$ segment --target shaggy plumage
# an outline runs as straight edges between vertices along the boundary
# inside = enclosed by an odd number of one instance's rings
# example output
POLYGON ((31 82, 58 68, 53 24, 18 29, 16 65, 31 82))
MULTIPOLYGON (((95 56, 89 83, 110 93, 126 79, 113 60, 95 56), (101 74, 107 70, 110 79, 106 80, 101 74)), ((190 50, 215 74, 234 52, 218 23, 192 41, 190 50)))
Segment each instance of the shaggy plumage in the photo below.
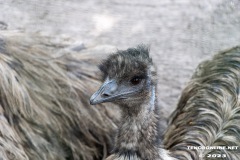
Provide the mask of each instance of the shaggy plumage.
POLYGON ((120 51, 108 57, 99 67, 103 74, 103 78, 105 81, 98 91, 94 93, 90 100, 91 104, 96 104, 106 102, 113 102, 118 103, 122 111, 121 116, 121 120, 115 140, 114 150, 107 160, 160 160, 174 160, 168 154, 166 150, 160 148, 159 135, 160 128, 159 127, 159 117, 158 108, 156 105, 156 82, 157 84, 156 72, 149 54, 148 48, 143 46, 139 46, 136 48, 131 48, 124 51, 120 51))
MULTIPOLYGON (((113 152, 109 159, 117 159, 134 157, 142 158, 149 155, 148 151, 155 154, 150 155, 157 159, 157 151, 163 160, 170 158, 168 153, 180 160, 208 160, 208 154, 226 156, 218 159, 229 160, 240 160, 240 152, 238 147, 231 150, 201 150, 191 149, 191 147, 202 146, 240 146, 240 129, 239 125, 240 119, 239 92, 240 78, 240 48, 238 47, 228 50, 217 55, 211 60, 203 63, 199 66, 191 81, 183 92, 177 108, 171 117, 170 123, 164 139, 164 144, 167 150, 159 148, 158 132, 162 130, 157 124, 159 120, 154 89, 150 87, 146 92, 140 92, 140 96, 134 96, 135 101, 116 101, 116 103, 134 106, 144 101, 146 105, 138 106, 146 109, 139 112, 139 108, 122 107, 122 116, 123 120, 119 121, 118 107, 113 104, 106 104, 99 106, 90 106, 88 100, 90 96, 100 84, 97 70, 94 66, 97 61, 94 54, 81 52, 77 58, 70 55, 71 51, 64 50, 67 45, 52 42, 50 38, 35 35, 27 36, 17 33, 9 33, 5 30, 0 37, 0 159, 33 160, 80 159, 87 160, 100 159, 106 156, 111 148, 112 140, 111 136, 117 128, 118 123, 120 127, 113 152), (138 144, 141 148, 147 146, 147 150, 127 150, 123 147, 135 148, 138 144), (136 142, 134 137, 142 137, 141 141, 136 142), (139 128, 141 135, 133 136, 139 128), (140 122, 145 118, 144 124, 140 122), (155 144, 148 146, 149 142, 155 144)), ((103 78, 112 77, 124 77, 125 81, 134 78, 133 83, 137 83, 138 79, 150 79, 149 86, 155 86, 156 82, 155 70, 153 69, 151 60, 148 55, 148 49, 140 48, 117 52, 119 56, 114 55, 103 63, 100 68, 103 72, 103 78), (110 59, 124 58, 126 63, 114 63, 110 59), (110 66, 116 66, 113 73, 110 66), (139 76, 131 77, 133 73, 139 76), (138 67, 142 70, 136 72, 138 67), (123 52, 132 53, 127 55, 123 52)), ((108 92, 105 96, 112 93, 108 92)))
POLYGON ((233 160, 240 160, 240 100, 239 96, 240 92, 240 47, 236 47, 234 48, 215 55, 212 60, 207 61, 200 64, 192 79, 183 92, 177 108, 173 114, 172 114, 168 129, 165 135, 164 143, 167 149, 177 158, 181 160, 208 160, 212 159, 233 160), (211 149, 208 148, 204 149, 198 149, 192 147, 201 146, 207 147, 212 146, 227 146, 226 149, 219 148, 211 149), (229 149, 227 147, 230 146, 236 146, 235 148, 229 149))
POLYGON ((1 32, 0 43, 0 159, 8 160, 12 159, 23 160, 64 160, 68 159, 75 160, 87 160, 100 159, 108 154, 112 140, 110 136, 116 128, 116 123, 118 119, 118 108, 113 105, 109 108, 102 105, 98 107, 94 106, 90 106, 88 100, 91 94, 99 84, 99 77, 97 71, 95 55, 88 53, 81 52, 77 58, 71 56, 69 50, 64 50, 65 44, 54 43, 51 38, 34 35, 29 36, 24 34, 8 32, 1 32))

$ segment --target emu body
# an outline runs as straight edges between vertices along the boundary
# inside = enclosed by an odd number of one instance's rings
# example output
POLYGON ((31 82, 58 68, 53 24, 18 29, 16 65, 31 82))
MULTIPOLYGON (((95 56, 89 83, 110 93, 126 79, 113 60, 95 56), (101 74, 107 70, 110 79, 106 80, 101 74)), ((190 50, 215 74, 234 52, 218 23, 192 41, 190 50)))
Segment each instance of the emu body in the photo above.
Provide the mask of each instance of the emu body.
POLYGON ((165 134, 164 143, 165 147, 178 159, 183 160, 208 160, 212 159, 231 160, 236 160, 240 159, 240 100, 239 96, 240 92, 240 47, 236 47, 220 53, 214 56, 212 60, 206 61, 200 64, 188 85, 184 90, 182 94, 178 105, 171 117, 167 131, 165 134), (188 146, 225 146, 227 149, 189 149, 188 146), (237 146, 236 148, 227 150, 228 146, 237 146), (218 156, 220 158, 212 157, 212 155, 218 156))
POLYGON ((100 77, 97 76, 97 67, 95 67, 95 55, 84 51, 74 54, 79 54, 79 58, 74 58, 70 50, 63 50, 68 46, 65 44, 57 44, 53 43, 51 38, 37 35, 30 35, 19 33, 5 32, 1 33, 0 48, 0 159, 9 160, 15 159, 18 160, 64 160, 68 159, 75 160, 86 160, 101 159, 108 155, 112 141, 111 135, 116 127, 118 108, 110 107, 105 108, 102 104, 100 109, 89 105, 88 100, 91 94, 100 83, 100 77), (62 56, 56 56, 60 51, 62 56))

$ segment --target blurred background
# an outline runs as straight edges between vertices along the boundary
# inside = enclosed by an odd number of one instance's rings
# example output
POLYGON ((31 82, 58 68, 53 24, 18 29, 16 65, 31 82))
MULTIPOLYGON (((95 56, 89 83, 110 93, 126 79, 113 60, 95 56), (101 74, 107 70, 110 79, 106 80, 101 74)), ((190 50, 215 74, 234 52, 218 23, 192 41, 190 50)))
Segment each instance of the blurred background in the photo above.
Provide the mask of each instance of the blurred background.
POLYGON ((38 33, 43 35, 55 37, 57 42, 66 41, 70 43, 74 46, 83 46, 87 49, 92 48, 93 55, 101 52, 112 52, 130 47, 134 47, 139 44, 146 44, 150 46, 151 54, 158 69, 159 82, 158 89, 158 94, 159 104, 163 109, 166 118, 175 107, 183 89, 186 85, 198 64, 202 61, 207 59, 216 53, 222 50, 233 47, 240 44, 240 0, 203 0, 199 1, 191 0, 120 0, 70 0, 66 1, 62 0, 53 1, 45 0, 0 0, 0 30, 7 31, 15 30, 30 33, 38 33))

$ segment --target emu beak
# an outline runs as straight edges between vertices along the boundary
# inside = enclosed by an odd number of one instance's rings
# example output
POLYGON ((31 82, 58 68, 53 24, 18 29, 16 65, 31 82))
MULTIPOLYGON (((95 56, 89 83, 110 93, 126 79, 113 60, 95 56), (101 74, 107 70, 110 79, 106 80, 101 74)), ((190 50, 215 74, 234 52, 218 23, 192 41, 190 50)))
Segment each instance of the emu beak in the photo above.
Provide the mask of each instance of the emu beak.
POLYGON ((94 93, 91 97, 90 100, 90 104, 93 105, 94 105, 105 102, 110 102, 114 100, 117 96, 116 97, 116 93, 118 86, 115 80, 111 80, 107 79, 99 89, 99 90, 94 93))

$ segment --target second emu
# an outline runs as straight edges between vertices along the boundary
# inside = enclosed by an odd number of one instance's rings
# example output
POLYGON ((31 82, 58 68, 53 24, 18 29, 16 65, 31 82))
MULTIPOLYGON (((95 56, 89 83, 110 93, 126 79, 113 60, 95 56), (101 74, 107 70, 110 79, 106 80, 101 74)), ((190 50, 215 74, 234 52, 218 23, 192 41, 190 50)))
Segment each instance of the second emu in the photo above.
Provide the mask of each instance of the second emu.
POLYGON ((161 129, 158 126, 158 109, 156 105, 156 95, 155 91, 156 83, 156 74, 147 48, 143 47, 131 48, 125 51, 119 51, 115 54, 110 56, 99 67, 103 74, 105 81, 98 91, 94 93, 90 100, 91 105, 106 102, 114 102, 120 105, 122 112, 122 119, 119 125, 119 129, 115 141, 115 146, 111 154, 106 160, 116 160, 120 159, 125 160, 171 160, 175 159, 184 160, 208 160, 218 158, 224 160, 236 160, 240 159, 240 154, 239 150, 240 142, 240 103, 239 99, 240 83, 240 48, 238 47, 228 50, 217 55, 211 60, 201 63, 196 72, 186 88, 183 92, 177 108, 170 118, 169 126, 163 141, 166 148, 161 148, 160 143, 160 138, 158 134, 161 129), (206 149, 209 147, 216 147, 211 149, 206 149))

